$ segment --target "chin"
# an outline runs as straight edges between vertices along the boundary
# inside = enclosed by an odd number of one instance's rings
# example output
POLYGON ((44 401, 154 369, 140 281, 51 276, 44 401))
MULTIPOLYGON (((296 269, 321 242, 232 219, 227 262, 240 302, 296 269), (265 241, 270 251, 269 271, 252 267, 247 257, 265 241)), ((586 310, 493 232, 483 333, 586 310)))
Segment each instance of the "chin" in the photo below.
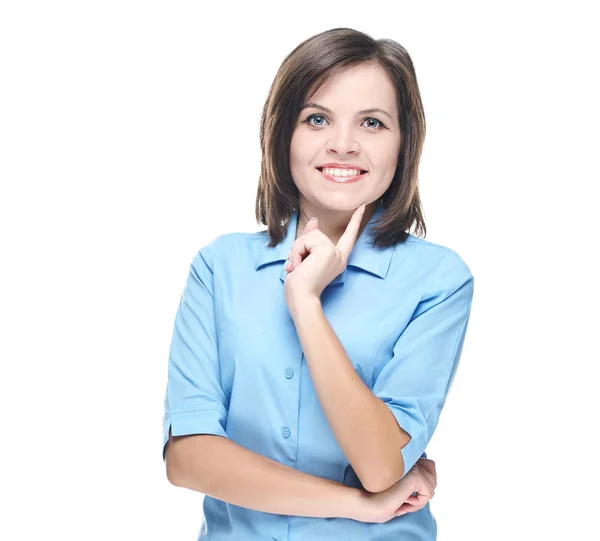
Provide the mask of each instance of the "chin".
MULTIPOLYGON (((360 201, 357 200, 350 203, 344 201, 339 203, 329 202, 330 203, 319 205, 324 209, 337 212, 346 212, 351 213, 355 211, 357 207, 358 207, 365 201, 361 199, 360 201)), ((369 204, 367 201, 367 205, 369 204)))

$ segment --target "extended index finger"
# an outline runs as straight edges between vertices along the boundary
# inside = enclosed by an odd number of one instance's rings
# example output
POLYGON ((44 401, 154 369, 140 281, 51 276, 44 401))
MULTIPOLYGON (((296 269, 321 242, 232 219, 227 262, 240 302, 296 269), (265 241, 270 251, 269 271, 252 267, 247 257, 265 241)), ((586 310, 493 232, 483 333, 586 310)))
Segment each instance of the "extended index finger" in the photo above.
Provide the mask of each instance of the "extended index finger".
POLYGON ((355 210, 350 221, 346 229, 340 238, 336 246, 341 251, 348 257, 353 248, 357 238, 365 208, 367 203, 364 203, 355 210))

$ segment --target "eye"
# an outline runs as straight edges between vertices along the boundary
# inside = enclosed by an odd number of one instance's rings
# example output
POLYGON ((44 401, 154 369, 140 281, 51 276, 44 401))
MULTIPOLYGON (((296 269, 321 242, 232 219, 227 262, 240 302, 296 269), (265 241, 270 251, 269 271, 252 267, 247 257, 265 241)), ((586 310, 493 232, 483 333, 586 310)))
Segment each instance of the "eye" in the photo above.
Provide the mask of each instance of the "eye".
POLYGON ((319 114, 315 113, 308 116, 303 122, 307 123, 312 126, 320 126, 324 125, 322 123, 316 124, 311 123, 311 120, 318 118, 325 120, 325 117, 321 114, 319 114))
POLYGON ((374 121, 379 124, 376 126, 374 131, 377 131, 382 128, 386 128, 386 127, 379 119, 372 117, 368 117, 363 121, 367 121, 371 120, 374 121))
MULTIPOLYGON (((323 114, 315 113, 310 115, 302 122, 310 125, 316 127, 324 126, 323 122, 327 122, 323 114), (319 122, 313 124, 312 120, 319 121, 319 122)), ((373 121, 377 124, 374 126, 368 126, 370 131, 379 131, 386 128, 385 124, 377 118, 373 117, 368 117, 363 120, 363 123, 367 121, 373 121)))

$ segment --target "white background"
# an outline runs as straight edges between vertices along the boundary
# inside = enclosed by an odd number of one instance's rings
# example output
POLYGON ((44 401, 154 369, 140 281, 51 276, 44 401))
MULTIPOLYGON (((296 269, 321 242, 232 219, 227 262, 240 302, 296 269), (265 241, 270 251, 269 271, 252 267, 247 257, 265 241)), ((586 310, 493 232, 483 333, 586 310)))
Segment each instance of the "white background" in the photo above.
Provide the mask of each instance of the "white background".
POLYGON ((597 389, 599 277, 597 207, 599 126, 598 29, 591 2, 321 2, 225 4, 207 7, 199 2, 107 1, 3 2, 0 8, 0 213, 1 241, 0 354, 2 539, 123 540, 194 540, 201 522, 202 494, 169 485, 161 458, 163 398, 172 325, 191 259, 201 246, 222 232, 263 230, 254 220, 254 201, 260 167, 259 118, 270 84, 283 58, 304 39, 329 28, 346 26, 403 44, 414 60, 427 118, 427 134, 419 176, 429 240, 455 248, 475 275, 475 298, 461 365, 428 453, 437 463, 439 485, 430 506, 438 522, 439 540, 597 539, 598 423, 597 389))

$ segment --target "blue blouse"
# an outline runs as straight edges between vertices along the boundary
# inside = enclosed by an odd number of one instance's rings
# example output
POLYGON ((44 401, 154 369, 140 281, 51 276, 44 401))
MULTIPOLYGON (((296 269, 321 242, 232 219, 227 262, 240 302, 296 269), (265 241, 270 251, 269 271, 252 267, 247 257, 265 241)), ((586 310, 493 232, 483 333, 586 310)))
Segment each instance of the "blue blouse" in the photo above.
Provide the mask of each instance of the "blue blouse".
MULTIPOLYGON (((170 427, 173 435, 211 434, 229 438, 245 448, 306 473, 361 488, 362 484, 336 441, 320 405, 283 292, 285 260, 296 235, 298 209, 288 223, 286 238, 276 247, 268 247, 268 232, 222 234, 200 249, 192 261, 175 319, 169 356, 163 420, 163 455, 170 427)), ((434 432, 457 369, 469 319, 474 287, 474 277, 459 255, 451 249, 410 235, 405 242, 383 249, 372 248, 367 239, 373 221, 384 211, 380 203, 356 242, 344 270, 324 290, 321 296, 322 309, 358 374, 375 395, 388 406, 402 428, 412 436, 410 442, 401 450, 406 472, 422 457, 434 432)), ((428 504, 419 511, 398 516, 385 523, 365 523, 346 518, 303 517, 266 513, 233 505, 205 495, 204 516, 198 539, 214 541, 315 541, 336 540, 359 541, 435 541, 438 527, 428 504)))

